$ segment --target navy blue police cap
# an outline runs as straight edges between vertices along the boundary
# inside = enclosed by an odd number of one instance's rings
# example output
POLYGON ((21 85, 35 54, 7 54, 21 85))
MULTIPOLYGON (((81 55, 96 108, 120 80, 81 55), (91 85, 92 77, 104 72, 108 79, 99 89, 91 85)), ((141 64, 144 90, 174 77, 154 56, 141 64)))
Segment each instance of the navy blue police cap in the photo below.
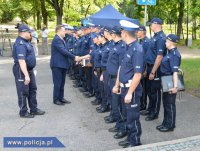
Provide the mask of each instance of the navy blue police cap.
POLYGON ((23 24, 19 26, 18 31, 19 32, 31 32, 31 30, 27 25, 23 24))
POLYGON ((179 37, 174 34, 169 34, 167 37, 167 39, 175 43, 178 43, 179 41, 179 37))
POLYGON ((146 31, 146 27, 142 25, 139 27, 139 31, 146 31))
POLYGON ((93 33, 91 36, 92 39, 96 38, 97 36, 98 38, 98 34, 97 33, 93 33))
POLYGON ((105 35, 104 34, 104 30, 101 30, 98 34, 98 36, 100 36, 104 37, 105 35))
POLYGON ((104 31, 111 32, 112 28, 111 26, 105 26, 104 29, 104 31))
POLYGON ((120 27, 116 26, 114 26, 111 31, 111 33, 120 35, 121 34, 121 30, 122 30, 120 27))
POLYGON ((162 25, 163 23, 162 19, 158 18, 152 18, 154 19, 150 19, 152 20, 148 23, 149 25, 154 24, 158 24, 162 25))
POLYGON ((83 26, 82 25, 81 29, 85 29, 89 28, 89 25, 87 24, 83 26))
POLYGON ((139 26, 136 22, 125 20, 120 20, 120 24, 122 29, 128 31, 138 31, 139 27, 139 26))

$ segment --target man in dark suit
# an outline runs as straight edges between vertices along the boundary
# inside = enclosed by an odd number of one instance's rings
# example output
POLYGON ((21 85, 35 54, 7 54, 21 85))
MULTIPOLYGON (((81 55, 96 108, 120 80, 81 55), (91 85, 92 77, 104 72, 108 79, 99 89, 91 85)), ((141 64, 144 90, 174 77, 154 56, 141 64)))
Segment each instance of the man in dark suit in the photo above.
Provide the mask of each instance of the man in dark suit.
POLYGON ((51 54, 50 65, 52 72, 53 82, 54 86, 53 93, 53 103, 57 105, 62 105, 71 103, 64 98, 64 89, 66 73, 67 69, 69 69, 70 65, 69 60, 70 59, 77 61, 81 61, 80 57, 76 56, 69 52, 69 50, 68 50, 65 42, 64 39, 66 33, 65 29, 63 25, 58 25, 55 30, 56 34, 52 42, 51 47, 51 54))

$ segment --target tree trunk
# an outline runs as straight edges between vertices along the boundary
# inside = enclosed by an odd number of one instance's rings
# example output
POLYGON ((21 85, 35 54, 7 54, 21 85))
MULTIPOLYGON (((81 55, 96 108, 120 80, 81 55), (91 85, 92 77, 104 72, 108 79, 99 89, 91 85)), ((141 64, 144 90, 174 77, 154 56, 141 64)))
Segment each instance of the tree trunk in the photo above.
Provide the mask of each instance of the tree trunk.
POLYGON ((180 38, 182 30, 182 25, 184 13, 184 1, 180 0, 179 3, 179 14, 178 19, 177 32, 177 36, 179 36, 180 38))
POLYGON ((175 32, 174 30, 175 34, 177 34, 176 25, 176 21, 175 23, 175 32))
POLYGON ((57 21, 57 25, 62 24, 63 9, 64 4, 64 0, 59 0, 61 1, 57 0, 46 0, 52 7, 52 9, 53 7, 56 12, 57 21))
POLYGON ((48 27, 48 16, 45 4, 45 0, 40 0, 41 4, 41 9, 43 20, 43 24, 47 26, 45 27, 48 27))
POLYGON ((90 4, 89 4, 86 10, 85 17, 86 18, 88 14, 90 6, 90 4))
POLYGON ((62 14, 56 13, 57 19, 57 25, 61 25, 62 23, 62 14))
POLYGON ((37 30, 41 29, 41 24, 40 11, 38 9, 36 15, 37 13, 36 17, 37 15, 37 30))
POLYGON ((195 41, 197 39, 196 32, 197 27, 196 26, 196 17, 193 17, 193 22, 192 33, 192 37, 195 41))

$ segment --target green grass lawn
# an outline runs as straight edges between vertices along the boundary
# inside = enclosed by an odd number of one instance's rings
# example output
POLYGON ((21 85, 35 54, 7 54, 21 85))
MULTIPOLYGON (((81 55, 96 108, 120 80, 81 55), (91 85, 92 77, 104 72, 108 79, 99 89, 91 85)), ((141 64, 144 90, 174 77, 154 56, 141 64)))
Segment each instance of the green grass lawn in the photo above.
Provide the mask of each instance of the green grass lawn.
POLYGON ((181 68, 182 70, 183 68, 184 74, 184 78, 186 89, 186 91, 193 95, 198 96, 196 97, 200 97, 200 58, 196 59, 182 59, 181 68))

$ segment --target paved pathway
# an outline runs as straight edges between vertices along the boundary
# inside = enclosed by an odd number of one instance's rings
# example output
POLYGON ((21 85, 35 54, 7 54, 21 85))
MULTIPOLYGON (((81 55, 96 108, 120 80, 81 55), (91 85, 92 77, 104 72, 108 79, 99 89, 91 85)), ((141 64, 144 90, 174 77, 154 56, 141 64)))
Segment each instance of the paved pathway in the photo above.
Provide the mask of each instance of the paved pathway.
MULTIPOLYGON (((95 109, 96 108, 89 103, 94 99, 85 99, 78 89, 74 89, 72 86, 72 82, 67 77, 65 89, 65 94, 66 98, 72 101, 72 104, 63 106, 56 106, 52 104, 52 85, 51 72, 49 68, 49 56, 39 56, 37 64, 37 71, 38 97, 39 107, 43 109, 47 112, 44 116, 38 116, 33 119, 21 119, 18 115, 18 108, 16 94, 16 90, 12 73, 12 59, 4 57, 0 57, 0 124, 0 150, 5 150, 14 151, 18 150, 23 151, 34 151, 39 149, 7 149, 3 148, 2 143, 3 137, 29 136, 56 137, 67 147, 64 149, 41 149, 44 151, 54 150, 71 151, 104 151, 106 150, 121 149, 117 144, 119 140, 115 140, 113 137, 114 134, 110 133, 106 130, 114 125, 112 124, 104 124, 103 117, 107 115, 107 113, 101 114, 96 113, 95 109)), ((161 108, 161 113, 159 119, 151 122, 147 122, 143 119, 146 117, 141 116, 141 120, 143 132, 141 140, 143 145, 166 141, 169 141, 193 136, 200 135, 200 100, 187 94, 183 94, 183 98, 181 100, 177 100, 177 122, 175 132, 161 133, 156 130, 155 127, 162 122, 163 115, 163 111, 161 108)))

